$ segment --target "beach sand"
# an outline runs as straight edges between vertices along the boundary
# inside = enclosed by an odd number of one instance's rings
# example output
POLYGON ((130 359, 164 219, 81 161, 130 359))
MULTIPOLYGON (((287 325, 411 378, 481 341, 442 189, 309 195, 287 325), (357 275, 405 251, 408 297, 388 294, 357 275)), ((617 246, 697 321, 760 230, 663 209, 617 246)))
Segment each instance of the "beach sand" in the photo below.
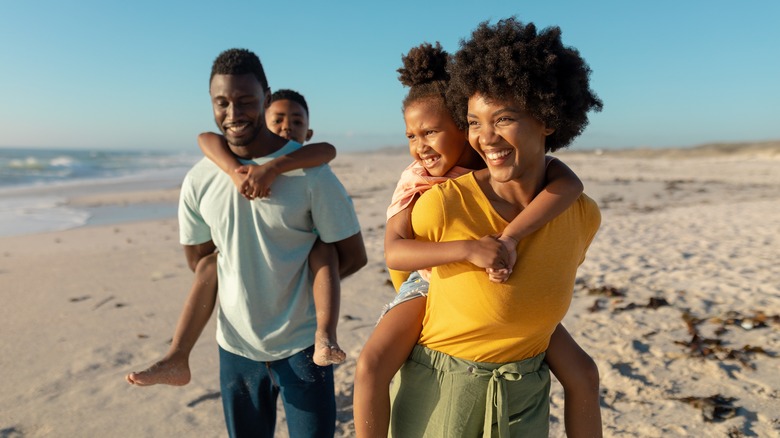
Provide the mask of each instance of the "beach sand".
MULTIPOLYGON (((780 436, 780 198, 780 144, 718 145, 681 151, 671 150, 566 152, 558 155, 582 177, 588 194, 602 207, 602 226, 580 270, 571 307, 563 323, 600 366, 604 436, 656 437, 667 436, 780 436)), ((183 387, 132 387, 125 382, 124 374, 146 368, 165 353, 192 277, 178 241, 176 218, 0 238, 0 319, 2 323, 0 413, 0 437, 79 436, 161 437, 166 436, 224 437, 213 318, 194 351, 191 363, 193 382, 183 387)), ((343 282, 339 341, 350 357, 335 369, 338 414, 337 436, 353 436, 351 396, 355 362, 383 304, 394 296, 383 262, 384 213, 400 171, 411 161, 404 148, 340 155, 332 165, 354 199, 369 257, 368 266, 343 282)), ((71 198, 73 205, 139 204, 177 201, 176 187, 71 198)), ((563 436, 563 392, 555 380, 552 387, 551 436, 563 436)), ((287 436, 281 408, 277 436, 287 436)))

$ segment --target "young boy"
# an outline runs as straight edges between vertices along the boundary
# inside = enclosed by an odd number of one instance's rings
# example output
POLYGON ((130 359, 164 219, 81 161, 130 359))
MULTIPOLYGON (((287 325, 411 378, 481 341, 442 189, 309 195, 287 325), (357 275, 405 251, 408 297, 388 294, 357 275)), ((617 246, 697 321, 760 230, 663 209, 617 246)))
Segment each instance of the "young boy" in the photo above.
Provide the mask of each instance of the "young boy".
MULTIPOLYGON (((208 321, 215 305, 217 290, 216 251, 191 267, 195 273, 195 279, 178 321, 169 351, 162 359, 143 371, 127 374, 126 379, 131 385, 146 386, 157 384, 184 385, 190 381, 189 356, 194 345, 208 321)), ((296 169, 319 166, 330 161, 336 156, 335 148, 327 143, 310 144, 288 155, 281 156, 263 165, 242 165, 229 151, 222 136, 212 133, 201 133, 197 140, 204 154, 229 175, 241 194, 250 201, 270 196, 272 183, 279 174, 296 169)), ((318 240, 312 249, 309 258, 309 265, 314 277, 313 292, 317 317, 314 362, 322 366, 342 362, 346 355, 337 343, 336 332, 339 308, 340 287, 337 262, 338 258, 333 247, 318 240)), ((292 90, 282 89, 272 94, 271 103, 266 112, 266 123, 270 130, 279 136, 302 144, 312 138, 313 132, 309 127, 308 105, 302 95, 292 90)))

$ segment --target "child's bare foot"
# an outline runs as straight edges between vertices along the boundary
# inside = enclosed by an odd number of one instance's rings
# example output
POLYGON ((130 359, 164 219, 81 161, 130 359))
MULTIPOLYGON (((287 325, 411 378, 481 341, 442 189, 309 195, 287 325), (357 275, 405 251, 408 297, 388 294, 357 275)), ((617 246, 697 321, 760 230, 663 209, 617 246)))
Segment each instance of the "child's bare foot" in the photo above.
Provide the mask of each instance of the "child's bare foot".
POLYGON ((158 384, 165 384, 175 386, 183 386, 190 382, 191 375, 187 359, 178 359, 174 357, 166 357, 152 365, 152 366, 141 372, 132 372, 126 376, 127 382, 133 385, 142 386, 148 386, 158 384))
POLYGON ((335 336, 329 336, 326 332, 318 331, 315 336, 315 348, 313 358, 314 363, 320 366, 324 366, 342 363, 346 358, 346 354, 338 345, 335 336))

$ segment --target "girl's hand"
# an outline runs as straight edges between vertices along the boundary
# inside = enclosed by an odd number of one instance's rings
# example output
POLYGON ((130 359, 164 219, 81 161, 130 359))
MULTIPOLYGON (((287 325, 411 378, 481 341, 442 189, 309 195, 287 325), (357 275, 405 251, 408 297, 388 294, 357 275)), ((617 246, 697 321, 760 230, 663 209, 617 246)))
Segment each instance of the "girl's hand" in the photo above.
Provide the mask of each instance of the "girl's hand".
POLYGON ((263 198, 270 196, 271 192, 269 188, 278 175, 276 171, 273 167, 266 164, 260 165, 250 165, 243 165, 235 169, 236 173, 244 177, 243 183, 240 189, 242 194, 248 199, 263 198))
POLYGON ((481 268, 504 269, 508 267, 509 255, 503 243, 498 240, 495 236, 484 236, 478 240, 468 241, 469 246, 468 251, 467 261, 481 268))
POLYGON ((486 271, 491 282, 502 283, 508 279, 517 260, 517 246, 519 242, 511 236, 505 235, 501 235, 498 239, 507 251, 508 256, 506 268, 502 269, 497 269, 487 268, 486 271))

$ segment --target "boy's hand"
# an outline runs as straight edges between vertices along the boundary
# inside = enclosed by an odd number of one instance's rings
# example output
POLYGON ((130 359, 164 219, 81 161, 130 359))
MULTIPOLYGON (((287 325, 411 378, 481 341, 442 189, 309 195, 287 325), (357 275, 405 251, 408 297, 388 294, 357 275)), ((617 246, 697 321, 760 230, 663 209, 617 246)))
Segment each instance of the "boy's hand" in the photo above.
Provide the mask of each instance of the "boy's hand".
POLYGON ((244 165, 235 169, 236 174, 244 176, 242 185, 240 189, 242 194, 248 199, 263 198, 270 196, 271 192, 269 188, 278 175, 275 169, 266 163, 261 165, 244 165))
POLYGON ((241 167, 235 169, 233 173, 228 173, 232 181, 241 195, 246 199, 250 200, 253 199, 249 197, 246 192, 245 187, 246 176, 242 173, 238 173, 238 169, 244 166, 239 166, 241 167))
POLYGON ((468 241, 468 252, 467 261, 481 268, 504 269, 507 267, 509 256, 505 247, 495 236, 484 236, 478 240, 468 241))
POLYGON ((517 246, 519 242, 510 236, 501 235, 498 239, 507 251, 508 256, 506 268, 498 269, 487 268, 486 271, 491 282, 502 283, 508 279, 517 260, 517 246))

